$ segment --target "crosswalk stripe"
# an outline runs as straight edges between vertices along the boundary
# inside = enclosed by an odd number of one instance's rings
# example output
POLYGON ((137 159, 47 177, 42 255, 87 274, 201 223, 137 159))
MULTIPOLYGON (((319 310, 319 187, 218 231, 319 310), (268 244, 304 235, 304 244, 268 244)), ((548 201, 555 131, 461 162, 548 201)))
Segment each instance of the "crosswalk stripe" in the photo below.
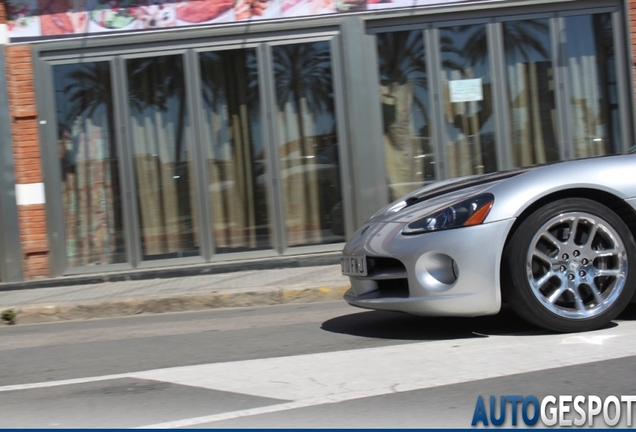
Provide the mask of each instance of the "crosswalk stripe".
POLYGON ((378 388, 383 394, 400 391, 407 391, 586 363, 636 355, 636 345, 629 342, 636 331, 636 323, 629 322, 615 328, 604 330, 592 336, 551 335, 515 337, 509 336, 427 342, 343 351, 210 364, 158 370, 136 373, 136 377, 190 386, 293 401, 317 399, 326 401, 337 396, 355 398, 377 395, 378 388))
POLYGON ((151 425, 147 428, 164 428, 187 427, 225 420, 370 397, 492 378, 626 357, 636 356, 636 346, 630 343, 636 331, 636 323, 623 323, 618 327, 584 335, 500 336, 488 338, 421 343, 355 350, 213 364, 144 372, 138 375, 140 378, 167 381, 178 384, 266 397, 292 400, 288 403, 151 425))
POLYGON ((135 429, 162 429, 185 428, 203 424, 244 417, 271 413, 285 411, 293 409, 310 407, 319 404, 308 402, 288 402, 290 403, 278 404, 257 408, 235 411, 212 415, 174 421, 144 426, 135 429))
POLYGON ((34 383, 0 386, 0 392, 6 392, 22 390, 45 388, 88 383, 102 381, 126 378, 133 378, 133 374, 129 373, 125 373, 121 374, 117 374, 71 379, 50 381, 34 383))
POLYGON ((351 350, 167 368, 137 372, 36 383, 0 387, 0 392, 50 387, 126 378, 158 381, 187 386, 289 401, 278 404, 145 426, 150 428, 185 427, 237 418, 357 399, 455 384, 627 357, 636 356, 636 344, 632 343, 636 333, 636 322, 622 322, 619 326, 581 335, 478 336, 474 338, 415 343, 351 350))

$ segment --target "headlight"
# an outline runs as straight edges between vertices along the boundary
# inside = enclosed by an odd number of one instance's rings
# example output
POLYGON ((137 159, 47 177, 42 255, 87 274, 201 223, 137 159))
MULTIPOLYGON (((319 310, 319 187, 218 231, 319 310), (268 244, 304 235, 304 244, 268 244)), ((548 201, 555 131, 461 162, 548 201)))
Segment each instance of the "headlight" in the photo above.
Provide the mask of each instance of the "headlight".
POLYGON ((493 205, 494 197, 492 194, 482 194, 454 204, 442 210, 410 223, 407 226, 402 233, 406 235, 415 234, 476 225, 481 224, 485 219, 493 205))

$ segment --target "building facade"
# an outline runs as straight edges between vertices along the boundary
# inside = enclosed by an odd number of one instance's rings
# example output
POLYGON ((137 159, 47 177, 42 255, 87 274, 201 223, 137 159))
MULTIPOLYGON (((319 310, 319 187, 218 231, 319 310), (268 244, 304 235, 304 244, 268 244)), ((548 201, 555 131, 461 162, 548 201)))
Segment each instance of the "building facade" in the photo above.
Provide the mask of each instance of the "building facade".
POLYGON ((5 77, 0 88, 0 275, 1 281, 338 251, 357 226, 388 202, 424 184, 451 178, 537 164, 628 151, 634 144, 633 25, 636 0, 509 0, 475 1, 411 0, 352 2, 335 0, 263 1, 190 0, 177 3, 136 1, 2 0, 0 7, 0 74, 5 77))

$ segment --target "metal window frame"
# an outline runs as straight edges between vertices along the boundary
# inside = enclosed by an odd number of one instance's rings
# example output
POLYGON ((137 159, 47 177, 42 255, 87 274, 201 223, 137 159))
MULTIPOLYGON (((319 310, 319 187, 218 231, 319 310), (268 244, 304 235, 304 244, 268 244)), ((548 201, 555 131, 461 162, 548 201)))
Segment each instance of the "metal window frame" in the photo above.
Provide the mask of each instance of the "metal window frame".
POLYGON ((510 108, 510 95, 506 70, 506 64, 504 34, 503 28, 506 23, 512 22, 536 20, 543 20, 547 21, 548 25, 551 61, 554 71, 555 101, 555 109, 557 113, 557 126, 556 137, 559 148, 560 159, 563 159, 563 152, 562 139, 563 129, 560 125, 559 121, 561 114, 559 108, 559 92, 557 88, 559 84, 556 59, 558 58, 556 52, 556 33, 553 22, 555 18, 555 14, 551 12, 537 12, 539 13, 529 14, 523 16, 503 17, 497 17, 494 21, 494 34, 495 40, 494 44, 497 59, 495 65, 498 75, 497 80, 505 84, 498 87, 499 117, 501 138, 500 143, 502 155, 502 165, 504 169, 508 169, 515 168, 515 164, 512 149, 512 137, 510 108))
POLYGON ((511 137, 512 135, 510 123, 508 89, 505 70, 505 52, 503 36, 503 23, 493 20, 488 27, 488 38, 489 50, 491 54, 490 59, 490 65, 492 76, 492 84, 501 83, 500 85, 492 85, 492 97, 494 128, 494 133, 497 162, 497 165, 500 170, 509 169, 513 167, 512 142, 511 137))
POLYGON ((377 87, 379 81, 375 37, 367 34, 364 23, 360 16, 348 16, 343 23, 341 37, 342 72, 344 88, 343 97, 347 108, 344 113, 348 127, 346 138, 348 156, 351 163, 347 168, 351 171, 349 175, 350 186, 356 192, 352 194, 352 201, 355 211, 351 220, 353 224, 346 234, 349 239, 354 233, 355 229, 361 225, 389 200, 388 189, 386 185, 386 170, 384 158, 381 105, 380 106, 377 87))
POLYGON ((567 58, 566 17, 586 16, 598 14, 611 14, 613 27, 612 31, 615 53, 615 65, 617 73, 617 98, 619 114, 619 128, 621 133, 622 151, 627 150, 634 141, 629 125, 630 112, 633 112, 633 105, 628 102, 628 98, 623 90, 631 87, 626 83, 627 72, 623 69, 627 66, 623 40, 619 37, 623 33, 621 20, 617 17, 620 13, 620 3, 608 6, 591 8, 583 8, 559 12, 553 20, 553 24, 556 37, 554 42, 556 50, 555 54, 558 66, 557 83, 561 97, 558 106, 558 114, 560 125, 563 131, 562 135, 564 140, 563 160, 571 160, 576 158, 571 125, 573 124, 571 107, 568 102, 571 96, 571 83, 567 58))
POLYGON ((266 152, 266 162, 268 169, 266 171, 268 203, 268 212, 270 224, 272 248, 279 254, 284 253, 286 242, 286 235, 285 222, 278 216, 284 214, 284 205, 282 201, 282 196, 280 192, 281 184, 278 174, 280 170, 280 165, 277 141, 278 132, 276 124, 273 120, 276 114, 275 105, 274 75, 273 68, 273 56, 270 47, 265 43, 259 46, 258 53, 260 71, 259 76, 259 85, 262 119, 263 117, 263 145, 266 152))
MULTIPOLYGON (((258 45, 261 103, 273 99, 273 93, 265 88, 274 79, 267 66, 272 61, 265 46, 270 42, 291 43, 299 39, 324 36, 333 31, 332 67, 334 71, 334 88, 341 92, 336 104, 340 148, 343 200, 349 201, 345 207, 345 235, 349 237, 376 210, 388 202, 381 125, 381 109, 371 92, 377 84, 377 60, 373 35, 374 31, 395 31, 410 28, 421 30, 424 36, 430 78, 439 80, 439 71, 431 66, 439 64, 437 27, 473 21, 488 24, 491 80, 501 76, 504 59, 501 23, 541 16, 550 18, 553 62, 555 69, 555 85, 567 85, 566 78, 560 64, 559 17, 609 11, 613 13, 619 90, 619 107, 623 145, 627 149, 634 141, 634 95, 621 90, 634 88, 630 48, 627 0, 512 0, 508 1, 443 5, 429 8, 374 11, 356 14, 309 17, 262 22, 257 25, 234 24, 211 27, 195 27, 54 41, 31 42, 37 88, 52 88, 46 69, 49 61, 135 54, 141 50, 162 53, 166 50, 183 50, 187 69, 191 68, 186 79, 190 109, 196 109, 197 87, 195 53, 199 50, 211 50, 258 45), (354 111, 355 106, 364 106, 366 117, 354 111)), ((201 243, 203 261, 210 262, 337 250, 342 246, 337 244, 286 248, 284 236, 284 221, 279 217, 271 217, 273 250, 265 250, 214 254, 213 233, 200 232, 205 241, 201 243)), ((496 115, 494 128, 499 169, 511 166, 511 155, 508 148, 510 135, 506 91, 501 89, 493 92, 493 108, 496 115)), ((61 204, 54 201, 49 189, 57 181, 51 174, 51 165, 58 162, 55 154, 45 149, 47 125, 41 126, 40 131, 47 199, 47 218, 61 204)), ((434 145, 440 155, 438 179, 447 178, 444 153, 442 111, 432 109, 437 118, 431 125, 434 145)), ((560 151, 564 152, 572 143, 565 135, 568 131, 565 113, 567 100, 557 86, 557 112, 560 117, 558 136, 560 151)), ((269 189, 270 212, 276 208, 276 214, 281 215, 282 202, 275 192, 276 187, 269 189)), ((45 115, 51 115, 51 101, 39 90, 37 96, 38 106, 45 115)), ((263 119, 263 143, 273 142, 275 132, 268 119, 263 119)), ((177 259, 145 261, 150 266, 186 264, 177 259)), ((432 107, 440 107, 439 90, 430 93, 432 107)), ((98 271, 95 266, 73 269, 73 273, 98 271)), ((204 169, 199 163, 197 182, 203 182, 204 169)), ((120 85, 126 81, 124 76, 114 76, 115 82, 120 85)), ((276 158, 270 154, 270 175, 276 158)), ((122 182, 132 186, 132 178, 122 178, 122 182)), ((49 223, 49 237, 54 245, 53 231, 49 223)), ((271 117, 272 112, 264 109, 260 115, 271 117)), ((209 197, 197 196, 201 206, 209 197)), ((199 132, 193 120, 195 141, 199 132)), ((58 253, 53 253, 52 260, 59 261, 58 253)), ((272 185, 277 179, 273 177, 268 179, 272 185)), ((135 218, 131 215, 126 215, 127 221, 135 218)), ((139 253, 129 248, 128 253, 139 253)), ((124 100, 115 103, 123 106, 124 100)), ((115 70, 123 70, 120 64, 115 70)))
POLYGON ((478 2, 442 5, 436 5, 423 8, 412 8, 392 9, 380 11, 369 11, 358 15, 370 29, 376 26, 386 27, 407 26, 413 24, 434 23, 448 21, 474 20, 489 19, 498 20, 502 18, 519 19, 533 15, 551 13, 560 13, 585 9, 592 9, 607 8, 609 2, 613 3, 612 7, 619 5, 621 0, 507 0, 503 1, 478 2))
POLYGON ((431 74, 430 84, 433 88, 429 90, 433 98, 432 102, 433 112, 432 116, 435 134, 433 135, 432 140, 438 155, 436 162, 436 180, 444 180, 449 178, 448 164, 447 135, 446 129, 447 125, 444 118, 445 107, 444 92, 441 84, 442 80, 442 75, 440 66, 442 62, 441 55, 440 33, 438 28, 433 27, 425 31, 427 46, 430 50, 428 54, 430 59, 430 65, 428 69, 431 74))
POLYGON ((198 51, 189 48, 184 54, 184 68, 185 90, 187 98, 187 107, 190 119, 191 140, 193 159, 192 164, 195 189, 194 196, 198 203, 196 210, 199 219, 198 230, 200 249, 200 256, 205 262, 209 262, 214 254, 214 223, 210 209, 210 203, 207 164, 207 148, 204 148, 202 127, 203 113, 201 98, 201 79, 198 51))
MULTIPOLYGON (((58 132, 55 111, 55 98, 53 76, 53 67, 60 65, 105 62, 109 64, 111 73, 110 77, 112 88, 117 88, 114 66, 114 58, 110 56, 100 56, 72 61, 65 60, 55 60, 45 63, 39 63, 35 70, 37 79, 44 81, 43 91, 37 91, 38 105, 41 109, 39 125, 42 159, 42 166, 45 183, 45 195, 47 204, 46 216, 50 248, 50 267, 52 276, 92 273, 107 271, 124 271, 134 269, 129 263, 132 251, 130 238, 126 230, 126 215, 128 210, 124 201, 123 209, 124 240, 127 262, 120 263, 75 267, 68 266, 66 243, 66 222, 64 216, 61 182, 62 175, 59 160, 59 154, 56 153, 58 132)), ((125 184, 123 180, 125 173, 121 142, 118 132, 114 136, 118 154, 120 183, 123 195, 125 184)), ((114 109, 117 105, 115 100, 114 109)))
MULTIPOLYGON (((271 213, 275 229, 275 243, 277 252, 283 256, 322 251, 331 251, 342 248, 342 242, 322 244, 290 246, 288 241, 285 211, 285 198, 282 188, 282 180, 279 176, 281 169, 280 145, 282 136, 278 122, 273 120, 278 114, 276 95, 273 49, 278 46, 284 46, 307 43, 324 42, 329 43, 331 63, 336 129, 338 135, 339 167, 339 173, 341 177, 341 193, 344 201, 348 192, 344 184, 345 177, 342 176, 344 162, 348 160, 348 155, 342 150, 346 145, 346 130, 344 125, 343 96, 338 94, 337 89, 343 85, 339 70, 334 65, 340 56, 338 49, 338 32, 325 32, 318 36, 283 39, 279 39, 264 43, 262 48, 264 73, 262 74, 265 88, 264 111, 267 115, 269 160, 270 165, 272 209, 271 213)), ((343 207, 345 221, 352 219, 346 215, 351 210, 343 207)))
MULTIPOLYGON (((505 82, 505 54, 503 36, 503 23, 533 19, 547 19, 550 26, 552 61, 555 72, 555 100, 558 127, 557 136, 561 160, 569 160, 574 153, 568 119, 567 93, 568 89, 567 65, 562 64, 564 57, 561 33, 564 27, 561 22, 563 17, 602 13, 613 13, 614 39, 616 49, 621 137, 624 149, 629 148, 634 141, 634 127, 630 121, 636 114, 633 109, 634 96, 630 97, 622 89, 635 87, 628 79, 633 74, 626 71, 631 56, 624 42, 628 36, 625 25, 619 18, 628 11, 621 10, 619 2, 581 1, 574 3, 540 1, 536 0, 482 5, 466 5, 461 12, 455 7, 444 7, 437 10, 414 10, 409 13, 397 11, 375 16, 360 15, 365 21, 367 35, 373 35, 385 32, 419 29, 423 31, 426 42, 427 64, 440 65, 439 28, 462 24, 486 24, 488 33, 489 65, 492 83, 505 82)), ((508 169, 514 166, 510 144, 511 140, 510 116, 508 111, 509 97, 507 89, 505 85, 493 85, 493 116, 498 169, 508 169)), ((442 97, 439 66, 428 72, 432 85, 429 89, 436 116, 435 127, 432 137, 440 159, 438 167, 441 179, 448 178, 446 143, 446 126, 443 120, 444 102, 442 97)))
POLYGON ((491 101, 493 108, 493 137, 495 141, 496 161, 498 171, 504 169, 508 152, 504 150, 502 155, 502 148, 505 143, 501 141, 506 135, 502 130, 503 124, 498 111, 502 106, 502 96, 497 84, 498 72, 501 63, 500 54, 495 51, 497 41, 495 32, 492 28, 495 24, 491 18, 472 18, 463 20, 452 20, 436 22, 433 26, 434 49, 437 75, 434 85, 439 89, 438 108, 439 146, 443 149, 444 179, 450 178, 448 154, 447 148, 450 141, 448 134, 448 126, 443 114, 445 110, 445 104, 442 79, 442 63, 440 39, 439 31, 443 28, 453 27, 461 25, 484 25, 487 39, 488 58, 485 63, 488 69, 489 81, 492 90, 491 101))
POLYGON ((553 62, 556 97, 557 119, 559 132, 558 136, 559 142, 559 152, 561 160, 569 160, 574 156, 574 151, 570 126, 570 120, 568 112, 569 102, 569 83, 567 79, 568 66, 565 62, 565 28, 562 22, 564 18, 557 16, 551 20, 550 26, 552 37, 552 58, 553 62))
MULTIPOLYGON (((338 137, 339 167, 340 181, 343 206, 342 205, 344 228, 344 235, 346 240, 353 235, 357 228, 356 219, 356 207, 353 205, 355 194, 353 186, 353 182, 350 176, 352 171, 350 168, 354 161, 351 157, 346 114, 347 110, 346 99, 346 85, 343 71, 344 67, 343 60, 344 56, 342 48, 343 43, 341 34, 333 35, 331 42, 332 75, 333 79, 334 106, 336 113, 336 123, 338 137)), ((299 249, 294 248, 294 253, 299 249)))
MULTIPOLYGON (((438 181, 446 178, 445 145, 439 138, 440 128, 439 116, 441 111, 437 105, 442 96, 438 86, 430 84, 438 82, 439 76, 439 70, 433 66, 439 64, 438 45, 435 38, 437 33, 430 23, 411 23, 406 25, 394 26, 374 26, 367 29, 367 39, 373 46, 373 50, 375 86, 380 82, 378 57, 377 52, 377 35, 386 33, 409 32, 419 32, 423 42, 426 70, 429 86, 427 90, 430 110, 429 125, 431 146, 434 151, 435 159, 435 180, 438 181)), ((381 150, 383 164, 387 155, 383 146, 381 150)), ((382 114, 380 113, 380 121, 382 121, 382 114)), ((389 185, 385 184, 387 191, 389 185)), ((379 135, 383 136, 382 130, 379 135)), ((387 166, 383 165, 385 170, 387 166)))
POLYGON ((629 91, 629 96, 625 96, 626 109, 630 109, 630 113, 625 114, 625 120, 629 126, 627 128, 627 134, 625 138, 625 147, 628 148, 636 144, 636 110, 634 107, 636 103, 635 87, 634 78, 635 80, 634 67, 634 60, 633 43, 630 38, 631 36, 631 21, 634 12, 630 9, 630 0, 622 0, 622 11, 617 12, 617 16, 622 14, 622 20, 615 18, 615 22, 619 22, 621 31, 619 31, 617 40, 620 40, 623 48, 623 54, 627 63, 624 67, 624 75, 621 77, 626 80, 626 87, 629 91), (623 41, 629 41, 624 44, 623 41))
MULTIPOLYGON (((169 47, 164 46, 140 51, 138 47, 120 47, 105 46, 96 51, 72 50, 41 50, 41 57, 34 53, 34 59, 38 73, 38 80, 50 95, 53 90, 52 67, 59 64, 91 63, 97 61, 108 61, 110 65, 114 104, 122 196, 127 262, 97 266, 69 267, 64 239, 65 228, 59 180, 61 175, 58 155, 54 152, 57 133, 55 122, 41 125, 42 147, 47 156, 43 157, 47 182, 47 217, 51 242, 53 276, 140 269, 243 259, 274 257, 307 253, 332 252, 342 249, 342 243, 287 247, 282 193, 274 173, 279 172, 279 165, 273 151, 277 149, 273 139, 272 108, 275 104, 273 90, 266 87, 274 84, 271 57, 266 53, 269 46, 318 41, 326 41, 330 44, 335 88, 342 85, 342 79, 337 65, 340 57, 337 29, 327 28, 290 34, 264 35, 247 41, 227 40, 173 41, 169 47), (232 50, 246 47, 255 48, 259 57, 259 81, 263 121, 263 143, 266 155, 268 186, 268 210, 270 214, 272 237, 272 249, 216 254, 209 195, 207 191, 207 169, 204 155, 207 151, 202 143, 201 106, 201 86, 198 53, 203 52, 232 50), (125 69, 127 59, 150 58, 165 55, 181 55, 183 60, 187 102, 191 120, 186 129, 186 139, 193 147, 192 167, 195 186, 196 211, 200 221, 198 256, 143 260, 134 162, 132 157, 129 108, 126 99, 128 81, 125 69)), ((337 127, 340 141, 340 172, 348 171, 344 165, 349 163, 343 140, 346 132, 343 102, 336 92, 337 127)), ((45 117, 54 117, 56 99, 42 95, 38 103, 45 117)), ((352 230, 352 205, 344 208, 347 233, 352 230)), ((347 196, 347 180, 342 177, 343 199, 347 196)), ((73 45, 67 40, 54 45, 73 45)))
MULTIPOLYGON (((117 110, 121 115, 118 123, 123 127, 122 140, 124 151, 124 162, 130 190, 127 190, 127 197, 131 210, 128 227, 135 253, 132 257, 132 263, 135 268, 143 269, 173 265, 201 264, 206 262, 203 255, 205 251, 203 246, 206 242, 202 230, 198 230, 199 252, 197 256, 151 259, 144 259, 142 248, 141 227, 141 212, 139 206, 138 190, 136 186, 136 170, 134 164, 133 142, 130 109, 127 99, 129 81, 126 71, 126 61, 131 60, 150 58, 157 58, 161 56, 182 56, 185 80, 192 75, 191 65, 188 65, 187 49, 182 48, 176 48, 157 52, 153 51, 141 53, 117 55, 117 68, 119 81, 116 92, 119 93, 121 105, 117 110)), ((196 160, 201 158, 197 147, 199 147, 194 140, 196 136, 191 119, 184 129, 185 139, 192 149, 191 164, 194 181, 194 189, 193 193, 197 206, 195 211, 202 225, 205 215, 202 206, 203 202, 201 198, 204 192, 201 182, 202 175, 196 160)), ((193 94, 185 82, 186 107, 191 110, 193 94)))
POLYGON ((6 72, 5 53, 2 45, 0 45, 0 102, 0 124, 0 161, 0 282, 15 282, 23 280, 24 276, 23 271, 22 251, 19 228, 18 212, 16 198, 13 146, 12 142, 10 114, 8 103, 8 93, 6 83, 6 72))
MULTIPOLYGON (((629 43, 624 43, 629 40, 629 28, 625 28, 624 23, 621 19, 621 12, 617 10, 612 13, 614 42, 616 55, 617 91, 618 105, 622 147, 623 152, 628 151, 634 144, 634 125, 633 116, 630 112, 633 105, 634 92, 633 83, 633 65, 631 52, 629 43), (627 88, 629 91, 622 90, 627 88)), ((624 11, 626 16, 630 9, 624 11)))

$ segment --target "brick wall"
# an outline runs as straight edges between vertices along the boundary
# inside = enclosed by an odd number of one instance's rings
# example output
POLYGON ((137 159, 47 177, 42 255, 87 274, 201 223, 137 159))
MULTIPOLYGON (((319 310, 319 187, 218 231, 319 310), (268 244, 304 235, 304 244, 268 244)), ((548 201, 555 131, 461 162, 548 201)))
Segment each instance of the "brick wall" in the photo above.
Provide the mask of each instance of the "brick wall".
POLYGON ((5 2, 4 0, 0 0, 0 24, 2 24, 6 23, 6 11, 5 2))
MULTIPOLYGON (((15 178, 17 185, 43 182, 38 134, 37 107, 36 108, 31 51, 29 45, 21 45, 13 46, 9 45, 4 47, 5 51, 9 109, 11 118, 11 135, 14 148, 15 178)), ((20 233, 24 258, 23 262, 25 278, 30 279, 48 276, 50 272, 48 256, 49 248, 47 239, 45 205, 41 204, 18 205, 18 215, 20 227, 20 233)))
POLYGON ((636 87, 636 0, 629 0, 629 24, 630 28, 629 30, 632 54, 632 58, 634 59, 635 63, 632 65, 634 73, 633 75, 635 80, 635 89, 636 87))

